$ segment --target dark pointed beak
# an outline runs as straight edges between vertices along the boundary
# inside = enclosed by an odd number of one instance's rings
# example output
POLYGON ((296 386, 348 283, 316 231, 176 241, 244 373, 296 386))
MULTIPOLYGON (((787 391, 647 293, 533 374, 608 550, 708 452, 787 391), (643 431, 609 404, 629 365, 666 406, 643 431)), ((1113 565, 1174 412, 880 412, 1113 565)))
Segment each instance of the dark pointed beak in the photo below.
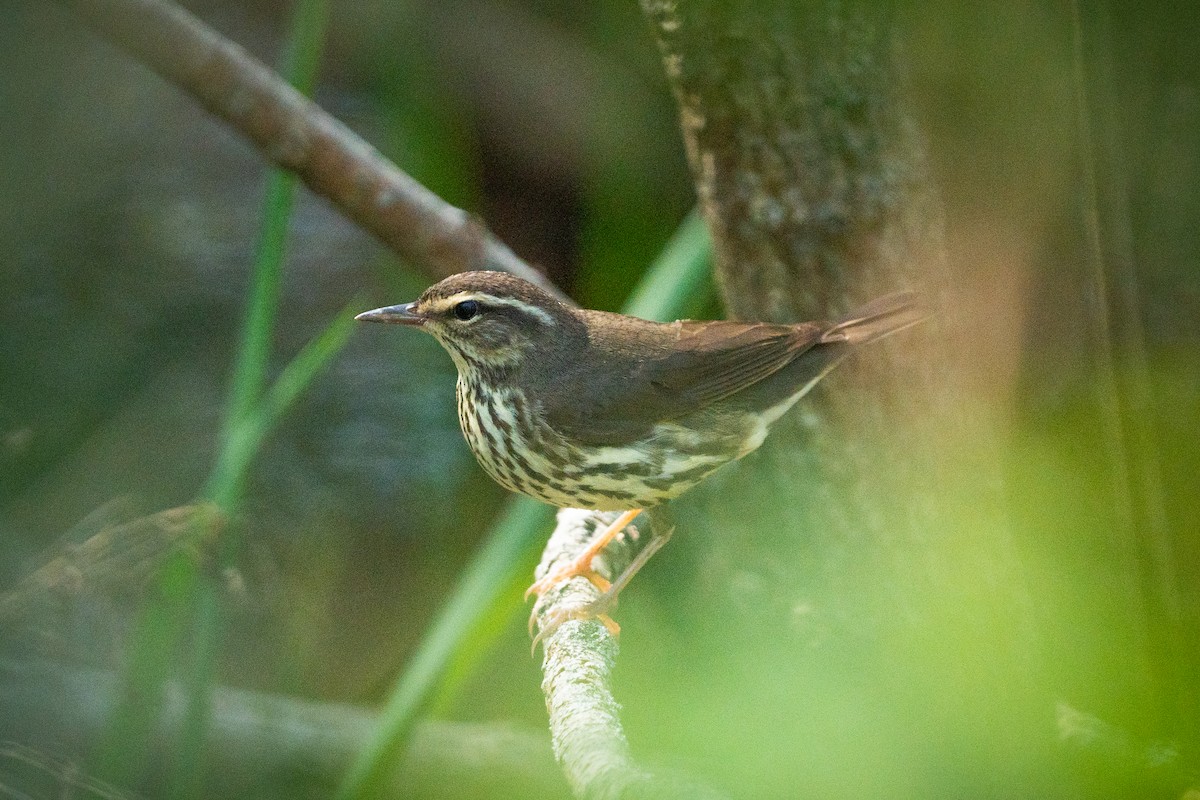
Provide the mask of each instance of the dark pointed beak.
POLYGON ((424 324, 425 318, 414 311, 415 303, 410 303, 379 308, 358 314, 354 319, 362 321, 398 324, 416 326, 424 324))

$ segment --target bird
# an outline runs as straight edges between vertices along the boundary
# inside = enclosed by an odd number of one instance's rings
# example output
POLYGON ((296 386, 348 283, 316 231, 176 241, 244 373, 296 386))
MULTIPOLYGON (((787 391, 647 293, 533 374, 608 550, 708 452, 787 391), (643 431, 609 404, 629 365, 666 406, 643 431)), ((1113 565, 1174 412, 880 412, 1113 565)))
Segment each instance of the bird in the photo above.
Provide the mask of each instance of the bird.
POLYGON ((723 466, 759 448, 774 424, 852 350, 924 320, 915 292, 903 291, 882 297, 839 319, 788 324, 758 322, 682 320, 666 323, 572 306, 522 278, 494 270, 456 273, 427 288, 416 301, 358 313, 356 320, 411 326, 434 336, 457 365, 456 403, 461 430, 479 465, 499 485, 556 507, 623 512, 568 565, 540 577, 525 595, 537 594, 530 630, 543 597, 556 585, 580 575, 601 589, 600 598, 584 608, 562 612, 543 622, 538 639, 568 619, 598 618, 615 634, 620 629, 609 615, 622 588, 671 534, 652 524, 651 537, 623 573, 610 582, 593 569, 592 560, 644 510, 661 508, 723 466))

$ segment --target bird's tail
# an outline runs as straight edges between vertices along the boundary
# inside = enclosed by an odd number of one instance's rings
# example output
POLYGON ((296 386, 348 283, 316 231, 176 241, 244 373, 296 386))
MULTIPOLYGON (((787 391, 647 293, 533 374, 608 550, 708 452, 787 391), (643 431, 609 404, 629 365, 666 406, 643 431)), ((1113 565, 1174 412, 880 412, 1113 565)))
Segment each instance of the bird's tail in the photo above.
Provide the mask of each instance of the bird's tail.
POLYGON ((854 345, 869 343, 922 322, 930 315, 919 305, 917 293, 910 291, 903 291, 881 297, 862 306, 836 322, 825 332, 821 339, 822 343, 842 342, 854 345))

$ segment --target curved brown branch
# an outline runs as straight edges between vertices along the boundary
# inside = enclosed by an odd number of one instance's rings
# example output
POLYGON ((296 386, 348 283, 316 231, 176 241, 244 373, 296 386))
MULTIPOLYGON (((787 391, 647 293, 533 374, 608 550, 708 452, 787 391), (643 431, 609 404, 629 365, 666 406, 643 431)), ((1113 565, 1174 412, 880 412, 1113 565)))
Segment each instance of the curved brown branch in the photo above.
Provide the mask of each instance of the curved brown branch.
POLYGON ((516 274, 565 299, 556 287, 487 231, 479 220, 442 200, 382 156, 376 149, 286 83, 279 75, 182 8, 164 0, 60 0, 91 27, 186 92, 254 144, 269 162, 296 173, 312 191, 326 198, 401 257, 436 278, 470 269, 496 269, 516 274))

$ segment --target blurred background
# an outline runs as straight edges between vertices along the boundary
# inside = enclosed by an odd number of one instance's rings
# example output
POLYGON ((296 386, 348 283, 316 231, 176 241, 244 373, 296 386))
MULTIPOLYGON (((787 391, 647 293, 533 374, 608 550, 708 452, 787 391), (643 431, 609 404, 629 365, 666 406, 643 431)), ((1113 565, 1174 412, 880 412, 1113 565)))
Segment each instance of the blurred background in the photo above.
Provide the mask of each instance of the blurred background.
MULTIPOLYGON (((733 797, 861 796, 928 797, 1176 797, 1197 786, 1200 688, 1200 212, 1200 15, 1187 5, 1114 3, 1087 12, 1084 29, 1101 36, 1080 49, 1071 6, 1034 2, 984 9, 937 2, 901 13, 911 91, 946 212, 947 251, 961 316, 977 322, 962 348, 971 415, 1003 446, 993 463, 998 495, 1025 606, 989 608, 998 625, 1035 628, 1026 667, 988 678, 1014 695, 977 698, 993 715, 928 732, 872 724, 869 697, 886 663, 845 671, 847 619, 768 551, 800 552, 794 530, 753 546, 679 534, 622 598, 623 651, 616 687, 636 755, 705 780, 733 797), (1103 291, 1086 265, 1092 213, 1125 271, 1110 276, 1126 313, 1106 320, 1103 291), (1091 141, 1081 140, 1080 86, 1090 93, 1091 141), (1098 211, 1089 204, 1088 173, 1107 199, 1098 211)), ((259 234, 266 173, 259 156, 195 104, 52 4, 3 0, 0 16, 0 592, 98 531, 196 500, 214 464, 259 234)), ((616 310, 694 204, 674 107, 651 35, 634 2, 334 2, 314 98, 444 199, 479 214, 500 238, 585 306, 616 310)), ((234 520, 242 546, 221 579, 227 613, 215 669, 221 685, 371 708, 383 702, 506 498, 475 465, 456 426, 453 364, 430 338, 377 327, 356 329, 257 452, 234 520)), ((271 376, 352 302, 362 309, 411 300, 430 282, 302 189, 290 225, 271 376)), ((111 671, 127 666, 152 577, 118 571, 105 586, 70 587, 5 627, 5 651, 111 671)), ((436 719, 503 725, 545 736, 538 662, 529 658, 525 608, 514 603, 496 624, 494 646, 441 691, 430 712, 436 719)), ((188 8, 268 63, 277 64, 291 6, 274 2, 194 2, 188 8)), ((987 630, 945 631, 947 707, 989 669, 987 630)), ((35 797, 55 783, 6 749, 0 783, 35 797)), ((52 763, 87 762, 78 742, 37 742, 52 763)), ((453 783, 414 788, 414 797, 480 797, 453 783)), ((972 558, 962 542, 947 542, 947 563, 972 558)))

